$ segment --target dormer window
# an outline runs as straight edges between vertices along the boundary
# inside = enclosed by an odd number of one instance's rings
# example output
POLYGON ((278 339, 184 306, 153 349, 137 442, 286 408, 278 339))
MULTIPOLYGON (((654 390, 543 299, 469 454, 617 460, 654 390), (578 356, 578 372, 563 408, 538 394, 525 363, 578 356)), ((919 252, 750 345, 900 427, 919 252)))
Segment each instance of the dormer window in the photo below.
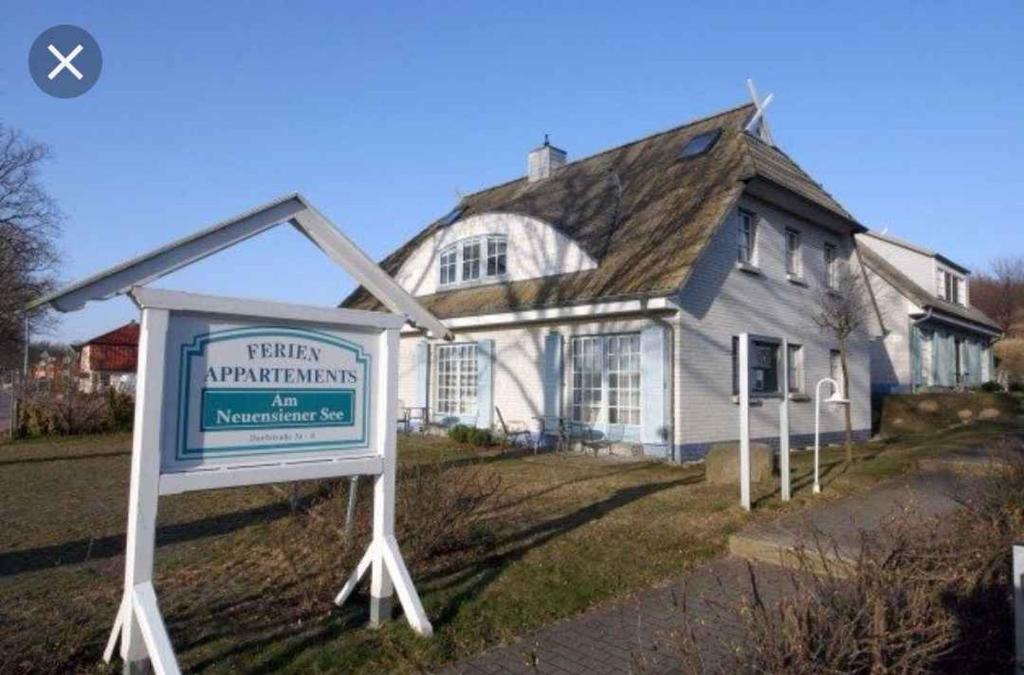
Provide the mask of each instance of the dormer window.
POLYGON ((943 269, 938 269, 937 291, 937 295, 948 302, 964 305, 966 305, 965 280, 957 275, 943 269))
POLYGON ((457 279, 458 257, 458 251, 454 246, 441 253, 440 260, 440 284, 443 286, 455 283, 457 279))
POLYGON ((501 279, 507 275, 507 238, 502 235, 486 235, 462 240, 443 249, 439 257, 439 284, 443 287, 485 280, 501 279))
POLYGON ((506 274, 507 264, 507 241, 501 237, 488 237, 487 242, 487 276, 502 276, 506 274))
POLYGON ((470 242, 463 243, 462 248, 462 281, 471 281, 480 278, 480 243, 478 239, 470 242))

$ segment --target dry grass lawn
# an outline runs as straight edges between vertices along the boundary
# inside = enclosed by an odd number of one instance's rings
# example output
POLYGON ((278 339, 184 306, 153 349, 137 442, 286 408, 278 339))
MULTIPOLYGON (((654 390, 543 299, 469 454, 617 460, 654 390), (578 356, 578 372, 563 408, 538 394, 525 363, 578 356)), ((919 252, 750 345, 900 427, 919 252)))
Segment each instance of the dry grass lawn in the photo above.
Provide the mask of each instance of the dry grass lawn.
MULTIPOLYGON (((702 467, 557 455, 519 456, 475 452, 440 438, 411 436, 400 439, 400 460, 407 474, 413 466, 440 467, 433 480, 452 499, 450 486, 463 484, 494 492, 482 500, 462 499, 470 520, 453 540, 413 543, 411 569, 437 633, 432 641, 417 637, 400 621, 378 631, 365 630, 367 598, 358 594, 343 611, 332 607, 330 591, 341 586, 353 556, 336 535, 337 523, 324 521, 330 485, 304 486, 310 511, 292 514, 281 487, 264 486, 166 497, 160 503, 156 580, 161 605, 183 667, 194 672, 352 672, 416 671, 466 656, 526 630, 670 578, 725 549, 728 535, 753 518, 772 518, 781 510, 805 508, 810 501, 809 452, 794 456, 795 503, 782 507, 776 485, 759 485, 754 515, 739 510, 737 489, 704 485, 702 467)), ((106 672, 98 660, 121 593, 130 438, 127 434, 0 444, 0 672, 106 672)), ((841 448, 826 451, 824 500, 840 497, 907 470, 918 457, 986 441, 1006 427, 977 425, 935 435, 857 447, 857 462, 840 471, 841 448)), ((411 523, 443 521, 429 483, 423 483, 400 503, 411 523)), ((366 508, 362 509, 358 537, 366 537, 366 508)))

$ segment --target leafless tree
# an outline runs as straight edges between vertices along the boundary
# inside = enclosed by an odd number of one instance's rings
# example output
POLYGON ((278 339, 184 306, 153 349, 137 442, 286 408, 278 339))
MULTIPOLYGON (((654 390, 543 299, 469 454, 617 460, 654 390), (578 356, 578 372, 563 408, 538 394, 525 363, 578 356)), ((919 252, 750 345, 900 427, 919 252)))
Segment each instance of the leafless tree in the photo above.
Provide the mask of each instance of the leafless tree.
MULTIPOLYGON (((842 377, 843 397, 850 402, 848 357, 850 337, 865 325, 868 317, 868 307, 864 282, 859 273, 845 265, 837 269, 830 285, 821 289, 818 294, 816 313, 813 319, 821 329, 835 338, 839 348, 842 377)), ((844 406, 845 424, 846 460, 852 463, 852 402, 844 406)))
MULTIPOLYGON (((0 290, 0 369, 13 366, 19 359, 24 337, 24 305, 53 286, 58 257, 55 241, 60 232, 61 214, 54 201, 41 185, 38 168, 51 154, 46 145, 27 139, 17 130, 0 123, 0 290)), ((42 324, 46 317, 38 316, 37 321, 42 324)))
POLYGON ((971 281, 970 290, 970 299, 972 304, 980 309, 996 322, 1006 335, 1013 336, 1018 322, 1024 321, 1024 256, 996 258, 991 265, 991 272, 976 275, 971 281))

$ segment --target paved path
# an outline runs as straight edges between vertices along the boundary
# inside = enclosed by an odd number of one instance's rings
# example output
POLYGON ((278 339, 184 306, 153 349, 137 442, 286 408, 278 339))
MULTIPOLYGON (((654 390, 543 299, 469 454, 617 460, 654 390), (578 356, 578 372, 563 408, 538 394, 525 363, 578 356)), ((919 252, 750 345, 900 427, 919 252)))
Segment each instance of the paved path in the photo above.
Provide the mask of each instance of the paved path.
MULTIPOLYGON (((742 638, 738 610, 751 591, 751 570, 756 575, 759 593, 769 603, 786 593, 792 573, 766 561, 779 562, 779 549, 806 541, 809 527, 836 541, 845 554, 854 552, 861 528, 874 529, 897 512, 920 520, 950 512, 958 506, 950 495, 963 492, 970 477, 954 476, 942 467, 883 482, 862 495, 823 505, 820 509, 798 513, 777 523, 752 526, 739 534, 767 545, 774 555, 752 555, 750 561, 734 555, 712 560, 664 586, 648 589, 629 598, 541 628, 508 645, 497 647, 440 671, 443 675, 521 673, 583 674, 680 672, 685 663, 677 648, 681 641, 679 634, 686 626, 682 605, 684 602, 696 642, 702 646, 701 659, 728 670, 728 647, 742 638)), ((741 546, 733 548, 746 556, 741 546)))

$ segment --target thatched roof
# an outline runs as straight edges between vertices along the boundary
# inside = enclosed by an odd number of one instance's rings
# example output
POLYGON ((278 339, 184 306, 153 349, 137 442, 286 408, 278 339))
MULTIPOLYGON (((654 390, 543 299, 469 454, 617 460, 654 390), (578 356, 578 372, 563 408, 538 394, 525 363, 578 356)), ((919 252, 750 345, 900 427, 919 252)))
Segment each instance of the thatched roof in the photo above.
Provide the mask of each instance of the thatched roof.
MULTIPOLYGON (((697 257, 734 205, 749 180, 758 176, 859 227, 853 217, 783 152, 742 131, 756 109, 749 103, 567 164, 549 178, 531 183, 524 177, 464 197, 459 218, 491 212, 523 214, 547 222, 583 247, 598 263, 597 269, 551 277, 449 290, 417 298, 433 313, 442 318, 592 302, 596 300, 663 295, 680 289, 697 257), (718 129, 722 135, 706 154, 681 159, 680 151, 691 138, 718 129)), ((392 275, 421 242, 446 225, 443 218, 427 227, 380 263, 392 275)), ((371 295, 360 287, 342 303, 348 308, 380 309, 371 295)))
POLYGON ((921 308, 926 310, 930 308, 946 315, 973 323, 990 330, 1001 332, 997 324, 979 309, 946 301, 927 291, 869 246, 858 243, 858 250, 865 266, 921 308))

